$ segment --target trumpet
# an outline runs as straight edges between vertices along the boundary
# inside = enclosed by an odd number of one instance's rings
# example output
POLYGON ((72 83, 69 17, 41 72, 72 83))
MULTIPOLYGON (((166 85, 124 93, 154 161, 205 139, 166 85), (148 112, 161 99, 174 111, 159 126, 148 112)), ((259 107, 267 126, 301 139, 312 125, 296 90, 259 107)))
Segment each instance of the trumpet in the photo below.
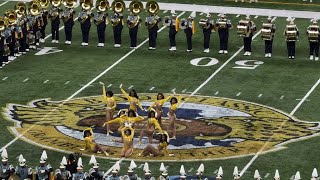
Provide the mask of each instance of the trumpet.
POLYGON ((133 0, 130 4, 129 7, 130 10, 133 15, 138 15, 143 9, 143 5, 141 1, 137 0, 133 0))
POLYGON ((104 12, 108 10, 109 8, 109 2, 106 0, 97 0, 96 3, 96 9, 101 12, 104 12))

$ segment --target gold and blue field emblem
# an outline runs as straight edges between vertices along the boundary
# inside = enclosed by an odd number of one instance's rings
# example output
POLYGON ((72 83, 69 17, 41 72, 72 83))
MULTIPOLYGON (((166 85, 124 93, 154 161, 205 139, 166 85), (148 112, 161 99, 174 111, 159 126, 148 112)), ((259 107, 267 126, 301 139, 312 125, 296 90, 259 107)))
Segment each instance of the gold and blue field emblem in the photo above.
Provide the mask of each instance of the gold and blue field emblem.
MULTIPOLYGON (((320 130, 319 123, 311 123, 298 120, 279 110, 259 104, 237 100, 224 98, 204 96, 194 96, 184 95, 183 100, 188 100, 181 104, 176 113, 177 117, 176 123, 177 133, 177 140, 171 140, 167 150, 176 156, 172 157, 166 156, 152 157, 152 160, 180 160, 193 161, 197 159, 205 160, 229 158, 255 154, 264 146, 263 152, 269 152, 285 148, 285 144, 291 142, 311 137, 319 134, 320 130)), ((73 99, 66 102, 52 101, 48 99, 34 100, 27 105, 9 104, 3 110, 3 115, 7 119, 15 122, 15 127, 11 127, 11 131, 17 136, 22 135, 22 138, 26 141, 43 147, 65 152, 78 152, 83 146, 83 136, 82 131, 88 127, 94 126, 94 134, 96 142, 101 145, 106 147, 110 147, 112 151, 109 155, 113 158, 120 158, 120 152, 123 145, 111 140, 115 138, 120 138, 120 135, 116 133, 110 136, 106 135, 105 129, 101 127, 105 119, 105 108, 103 100, 101 96, 93 96, 73 99)), ((139 157, 138 155, 147 144, 146 138, 142 144, 138 146, 138 141, 139 137, 134 137, 135 150, 131 158, 145 160, 150 157, 139 157)), ((141 94, 139 97, 144 107, 149 107, 155 98, 156 100, 156 94, 141 94)), ((115 96, 117 103, 117 109, 127 108, 128 104, 125 98, 121 96, 115 96)), ((138 135, 140 130, 145 126, 146 120, 136 124, 135 127, 138 135)), ((164 129, 168 126, 168 118, 164 115, 163 119, 164 129)), ((165 103, 163 115, 167 114, 169 103, 165 103)), ((112 132, 117 132, 118 124, 111 125, 112 132)), ((146 117, 147 115, 142 111, 138 114, 146 117)), ((85 152, 85 154, 91 154, 91 152, 85 152)))

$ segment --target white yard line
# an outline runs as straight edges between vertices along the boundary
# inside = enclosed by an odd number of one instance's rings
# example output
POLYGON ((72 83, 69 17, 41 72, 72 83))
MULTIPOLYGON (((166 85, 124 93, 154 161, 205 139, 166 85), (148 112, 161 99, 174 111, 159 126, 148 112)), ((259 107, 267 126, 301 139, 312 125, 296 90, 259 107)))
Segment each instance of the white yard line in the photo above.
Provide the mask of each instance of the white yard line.
POLYGON ((70 81, 66 81, 64 84, 66 85, 70 83, 70 81))
MULTIPOLYGON (((272 135, 266 143, 265 141, 265 143, 261 148, 249 162, 242 170, 240 173, 240 176, 242 176, 246 171, 258 157, 264 150, 266 147, 268 143, 269 143, 273 136, 272 135)), ((303 103, 310 95, 320 83, 320 77, 318 80, 313 86, 301 100, 292 111, 290 114, 291 115, 293 115, 299 108, 303 103)), ((285 125, 287 121, 284 121, 279 128, 280 129, 285 125)))
POLYGON ((6 1, 2 3, 1 2, 0 6, 2 6, 10 1, 6 1))

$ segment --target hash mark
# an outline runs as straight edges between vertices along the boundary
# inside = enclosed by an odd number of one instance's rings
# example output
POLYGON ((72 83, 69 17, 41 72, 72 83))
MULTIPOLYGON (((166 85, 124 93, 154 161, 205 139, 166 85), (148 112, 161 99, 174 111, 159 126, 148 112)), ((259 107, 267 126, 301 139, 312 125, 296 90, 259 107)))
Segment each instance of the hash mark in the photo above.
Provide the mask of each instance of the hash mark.
POLYGON ((236 96, 240 96, 241 94, 241 92, 240 92, 236 94, 236 96))
POLYGON ((120 88, 122 88, 122 82, 119 87, 120 88))
POLYGON ((189 173, 193 171, 194 168, 190 168, 188 171, 189 173))
POLYGON ((169 11, 166 10, 164 11, 163 12, 163 13, 167 13, 169 11))
POLYGON ((238 17, 236 18, 240 17, 240 14, 239 14, 235 16, 238 17))
POLYGON ((257 19, 259 16, 257 15, 253 18, 257 19))
POLYGON ((154 87, 152 87, 149 89, 151 91, 156 88, 154 87))
POLYGON ((214 95, 218 95, 219 93, 219 91, 216 91, 214 95))
POLYGON ((185 89, 181 91, 183 92, 181 93, 185 93, 187 90, 187 89, 185 89))
POLYGON ((203 15, 205 13, 202 12, 198 15, 203 15))
POLYGON ((267 173, 264 177, 265 178, 267 178, 270 174, 271 173, 267 173))
POLYGON ((108 88, 112 86, 112 84, 110 84, 107 86, 108 88))
POLYGON ((284 98, 284 95, 283 95, 279 98, 282 99, 284 98))
POLYGON ((133 88, 133 85, 129 86, 128 90, 129 89, 133 88))
POLYGON ((260 94, 259 93, 258 98, 261 98, 262 96, 262 94, 260 94))
POLYGON ((45 80, 43 83, 47 83, 49 80, 45 80))
POLYGON ((141 164, 137 167, 140 169, 145 166, 143 165, 145 164, 141 164))
POLYGON ((1 80, 5 81, 8 77, 5 77, 1 80))
POLYGON ((65 84, 65 85, 70 83, 70 81, 66 81, 65 84))
POLYGON ((175 88, 170 91, 173 92, 175 95, 176 88, 175 88))
POLYGON ((25 82, 29 80, 29 78, 27 78, 22 81, 25 82))

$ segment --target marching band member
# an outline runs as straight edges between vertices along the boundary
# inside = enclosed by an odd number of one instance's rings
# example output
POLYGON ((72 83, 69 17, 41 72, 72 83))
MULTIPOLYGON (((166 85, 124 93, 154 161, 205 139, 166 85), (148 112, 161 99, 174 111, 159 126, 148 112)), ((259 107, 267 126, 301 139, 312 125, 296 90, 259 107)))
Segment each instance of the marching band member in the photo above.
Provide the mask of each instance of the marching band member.
POLYGON ((139 178, 137 174, 135 174, 133 170, 137 167, 137 166, 133 160, 132 159, 128 168, 127 175, 121 176, 120 179, 123 180, 136 180, 140 179, 141 180, 141 178, 139 178))
POLYGON ((171 10, 171 16, 169 20, 168 18, 168 22, 170 19, 169 30, 169 37, 171 49, 170 47, 169 51, 176 51, 176 41, 175 37, 178 32, 179 28, 179 20, 177 16, 177 13, 173 10, 171 10))
POLYGON ((26 27, 27 39, 26 48, 26 52, 29 52, 31 47, 30 46, 35 43, 35 37, 33 33, 33 27, 36 21, 34 16, 30 13, 26 16, 26 27))
POLYGON ((15 172, 15 171, 14 167, 10 164, 8 164, 8 154, 6 149, 3 149, 2 153, 1 151, 2 163, 0 165, 0 170, 1 168, 0 175, 0 179, 7 180, 8 180, 11 174, 15 172))
POLYGON ((7 28, 5 28, 4 33, 4 46, 3 57, 3 61, 4 65, 8 64, 10 60, 11 61, 13 60, 12 58, 14 57, 10 56, 11 51, 9 46, 12 40, 12 35, 13 37, 12 33, 11 28, 8 24, 7 28))
POLYGON ((98 39, 98 43, 97 47, 104 47, 105 39, 105 35, 106 25, 108 24, 108 20, 107 19, 108 13, 105 12, 107 9, 109 5, 106 4, 108 3, 104 0, 99 0, 101 1, 97 1, 96 7, 97 9, 97 13, 94 17, 94 23, 96 24, 97 28, 98 39))
POLYGON ((204 42, 204 51, 202 52, 207 53, 211 52, 210 51, 209 47, 210 43, 210 38, 212 30, 214 26, 214 21, 210 18, 211 16, 208 12, 206 16, 206 17, 200 20, 200 26, 203 30, 204 42))
POLYGON ((26 9, 26 5, 22 2, 18 2, 15 6, 15 10, 17 13, 17 22, 18 26, 21 26, 18 28, 21 28, 21 34, 19 40, 20 47, 19 49, 19 53, 24 54, 26 54, 27 42, 27 26, 26 9))
POLYGON ((51 0, 52 6, 49 13, 49 17, 51 20, 51 27, 52 39, 52 43, 58 44, 59 42, 59 33, 60 17, 61 15, 59 14, 63 11, 59 6, 61 5, 61 1, 59 0, 51 0))
POLYGON ((135 106, 137 106, 142 110, 143 110, 142 106, 139 100, 139 98, 135 90, 133 88, 129 93, 129 94, 124 90, 121 88, 121 91, 125 97, 126 97, 130 104, 129 109, 135 111, 133 112, 137 112, 137 107, 135 106))
POLYGON ((228 52, 228 45, 229 29, 232 28, 231 22, 227 17, 225 14, 221 13, 220 16, 221 17, 217 19, 216 23, 216 27, 219 34, 220 44, 220 49, 218 53, 221 54, 227 54, 228 52))
POLYGON ((91 155, 91 160, 90 158, 89 164, 93 165, 93 166, 89 171, 89 175, 87 179, 88 180, 102 180, 104 175, 104 173, 100 170, 99 169, 99 164, 96 159, 94 155, 91 155))
POLYGON ((177 98, 176 97, 172 97, 170 100, 170 104, 171 104, 168 112, 169 122, 169 128, 172 132, 172 138, 170 139, 176 139, 176 127, 175 125, 176 115, 175 113, 180 104, 181 104, 182 96, 181 96, 177 98))
POLYGON ((71 175, 70 171, 66 170, 67 162, 66 158, 67 157, 63 156, 62 161, 60 163, 59 169, 56 169, 55 174, 55 179, 67 180, 71 179, 71 175))
POLYGON ((150 156, 148 155, 157 156, 167 154, 168 154, 167 148, 169 144, 170 139, 168 133, 165 131, 163 131, 160 135, 159 143, 157 147, 155 147, 150 144, 149 144, 145 147, 141 153, 139 153, 139 156, 150 156))
POLYGON ((84 142, 85 144, 83 149, 80 149, 81 151, 88 150, 94 153, 99 153, 103 152, 106 156, 108 156, 110 155, 106 152, 110 150, 108 149, 104 150, 102 147, 95 142, 94 136, 92 128, 88 128, 83 131, 84 138, 84 142))
POLYGON ((46 151, 44 150, 42 153, 40 160, 40 162, 39 166, 36 167, 36 180, 49 180, 51 178, 50 175, 50 174, 53 170, 50 164, 46 164, 47 158, 48 158, 47 155, 46 151))
POLYGON ((149 166, 147 162, 145 162, 143 169, 144 173, 144 177, 143 180, 155 180, 155 179, 151 174, 151 170, 150 172, 149 166))
POLYGON ((77 172, 72 175, 72 180, 86 180, 88 178, 88 174, 87 172, 83 172, 83 168, 82 159, 80 156, 77 163, 77 172))
POLYGON ((6 31, 7 36, 6 41, 6 42, 8 45, 10 52, 8 55, 8 62, 13 61, 16 53, 16 48, 15 48, 17 40, 16 39, 17 35, 16 37, 15 29, 16 23, 17 18, 16 13, 14 10, 7 10, 5 13, 5 15, 8 20, 8 25, 6 31), (13 17, 15 18, 12 18, 13 17))
POLYGON ((103 98, 106 105, 106 121, 107 125, 106 123, 107 129, 107 134, 108 136, 110 132, 110 128, 108 123, 107 122, 111 120, 113 117, 114 112, 116 107, 116 102, 114 97, 113 96, 113 92, 111 91, 106 91, 106 89, 104 83, 102 83, 103 87, 102 86, 103 90, 103 98))
POLYGON ((121 35, 124 23, 123 21, 123 17, 122 13, 119 13, 115 12, 111 19, 112 24, 113 28, 114 40, 114 47, 117 48, 121 47, 121 42, 122 44, 121 36, 123 35, 121 35))
POLYGON ((159 124, 162 125, 161 117, 162 117, 163 108, 162 108, 165 102, 166 102, 173 96, 169 96, 165 98, 163 93, 158 93, 157 96, 157 98, 155 102, 151 104, 149 108, 146 110, 150 111, 153 107, 155 109, 156 113, 156 119, 157 119, 159 124))
POLYGON ((154 1, 150 1, 146 4, 146 8, 148 8, 149 16, 150 17, 146 17, 145 25, 148 27, 149 39, 149 50, 155 50, 156 48, 157 31, 159 30, 158 24, 161 20, 161 19, 157 14, 159 10, 159 8, 158 4, 154 1))
POLYGON ((318 61, 319 59, 319 32, 320 30, 318 25, 317 24, 317 20, 314 19, 312 23, 313 24, 309 26, 307 32, 309 42, 310 52, 310 60, 313 60, 315 56, 315 61, 318 61))
POLYGON ((120 163, 121 162, 117 161, 116 162, 113 166, 112 168, 111 175, 107 176, 109 175, 106 173, 104 175, 105 179, 108 180, 118 180, 120 179, 118 175, 118 173, 120 170, 120 163))
POLYGON ((61 17, 64 23, 65 28, 65 37, 66 39, 65 44, 67 45, 71 45, 72 37, 72 31, 74 23, 74 19, 73 17, 76 12, 75 13, 74 8, 76 5, 76 1, 65 1, 64 4, 66 7, 66 8, 63 12, 62 16, 61 17))
POLYGON ((136 48, 137 44, 137 35, 139 26, 142 21, 139 16, 140 15, 136 15, 131 12, 127 19, 127 23, 129 28, 129 32, 131 43, 130 48, 136 48))
POLYGON ((0 25, 0 70, 3 66, 4 58, 4 54, 5 38, 5 31, 7 24, 7 19, 6 21, 5 17, 0 17, 0 21, 2 25, 0 25))
POLYGON ((299 35, 299 31, 297 27, 294 23, 294 19, 290 18, 288 18, 289 24, 287 25, 284 33, 286 38, 287 43, 288 57, 290 59, 295 59, 295 45, 299 35))
POLYGON ((33 49, 36 49, 36 46, 38 46, 41 44, 38 42, 42 42, 44 41, 40 41, 40 40, 42 36, 41 29, 44 25, 43 17, 42 14, 33 15, 35 16, 35 22, 32 29, 33 29, 33 34, 35 37, 35 46, 33 46, 33 49))
POLYGON ((29 179, 32 179, 32 168, 30 168, 30 167, 26 165, 26 158, 25 160, 23 156, 21 153, 18 160, 19 162, 19 166, 16 167, 16 175, 20 177, 18 178, 21 180, 29 179))
MULTIPOLYGON (((221 166, 220 166, 218 170, 217 177, 216 175, 216 180, 222 180, 223 174, 223 170, 221 166)), ((203 167, 202 169, 204 170, 204 168, 203 164, 201 164, 200 167, 202 165, 203 167)), ((199 166, 198 173, 200 168, 199 166)), ((201 175, 200 178, 198 179, 201 179, 201 175)), ((202 173, 201 174, 202 176, 202 173)))
POLYGON ((162 172, 158 179, 159 180, 170 180, 170 177, 168 176, 168 172, 166 167, 165 167, 163 163, 161 163, 160 168, 160 170, 159 168, 160 172, 162 172))
POLYGON ((262 38, 265 42, 265 57, 267 57, 271 58, 272 54, 272 48, 274 35, 276 30, 276 26, 275 25, 272 21, 271 17, 268 17, 267 22, 262 24, 262 31, 261 29, 262 38))
POLYGON ((185 27, 184 31, 186 35, 187 43, 187 52, 192 52, 192 36, 195 32, 195 28, 194 19, 196 15, 196 11, 192 12, 190 16, 187 19, 185 23, 186 29, 185 27))
POLYGON ((45 41, 45 30, 48 23, 48 12, 46 8, 44 8, 41 10, 41 14, 42 18, 41 16, 43 22, 41 27, 40 28, 41 35, 40 40, 41 43, 44 43, 45 41))
POLYGON ((183 165, 181 165, 180 170, 180 180, 186 180, 187 176, 187 174, 186 173, 183 165))
POLYGON ((91 1, 90 4, 84 0, 81 2, 82 10, 83 11, 79 13, 78 17, 78 21, 79 21, 81 25, 82 37, 82 46, 88 46, 89 34, 91 26, 91 18, 94 16, 91 11, 90 12, 92 5, 91 1))
POLYGON ((140 136, 139 143, 140 145, 144 134, 145 133, 146 133, 150 144, 153 143, 153 135, 155 132, 155 130, 158 130, 161 134, 162 130, 162 129, 158 122, 156 118, 156 111, 152 108, 149 112, 147 124, 145 128, 140 131, 140 136))
POLYGON ((249 23, 247 27, 247 32, 245 36, 243 37, 244 47, 244 52, 245 50, 244 56, 250 56, 251 54, 251 48, 252 38, 254 33, 257 29, 255 24, 251 19, 250 21, 250 17, 251 16, 247 15, 246 20, 250 22, 249 23))

